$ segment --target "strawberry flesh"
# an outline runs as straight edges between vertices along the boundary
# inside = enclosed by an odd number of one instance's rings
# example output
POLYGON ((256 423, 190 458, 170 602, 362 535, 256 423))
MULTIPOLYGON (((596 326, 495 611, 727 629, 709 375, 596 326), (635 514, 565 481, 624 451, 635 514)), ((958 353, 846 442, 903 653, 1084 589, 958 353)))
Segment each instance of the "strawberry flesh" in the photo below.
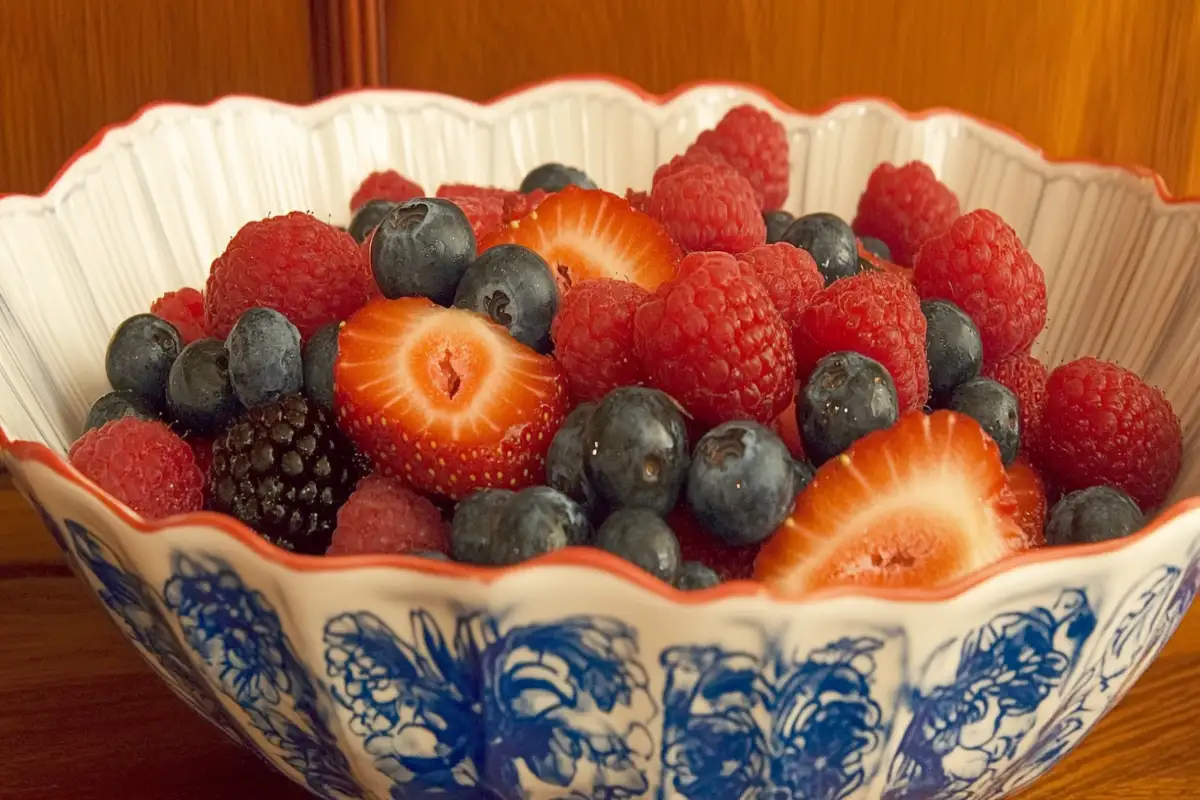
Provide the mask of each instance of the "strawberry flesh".
POLYGON ((374 301, 351 317, 342 328, 335 371, 335 405, 341 426, 384 475, 399 475, 417 489, 456 500, 479 488, 521 488, 543 482, 545 453, 568 408, 565 383, 555 362, 516 341, 502 328, 481 315, 466 310, 441 308, 423 297, 374 301))
POLYGON ((830 586, 933 587, 993 563, 1024 546, 1025 536, 1013 518, 1016 506, 997 447, 977 423, 966 416, 942 410, 929 415, 916 411, 905 414, 893 427, 870 434, 822 466, 807 489, 798 496, 794 512, 767 541, 756 562, 755 577, 782 594, 794 595, 830 586))
POLYGON ((1046 545, 1044 529, 1047 510, 1047 493, 1042 477, 1027 463, 1018 457, 1008 468, 1008 486, 1014 497, 1017 507, 1014 517, 1026 536, 1026 546, 1032 548, 1046 545))
POLYGON ((480 243, 480 252, 499 244, 519 244, 535 251, 552 267, 561 293, 565 294, 573 284, 586 279, 613 279, 635 283, 650 291, 674 277, 680 254, 677 247, 659 223, 645 214, 633 209, 626 200, 602 190, 586 190, 571 186, 548 197, 529 215, 513 222, 480 243))

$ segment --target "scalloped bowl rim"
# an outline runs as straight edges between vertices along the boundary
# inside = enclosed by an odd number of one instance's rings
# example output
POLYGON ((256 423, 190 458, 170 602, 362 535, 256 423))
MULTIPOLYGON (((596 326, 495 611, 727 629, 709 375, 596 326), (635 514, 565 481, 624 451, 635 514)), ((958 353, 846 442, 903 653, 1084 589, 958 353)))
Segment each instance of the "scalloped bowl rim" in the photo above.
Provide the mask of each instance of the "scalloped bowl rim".
MULTIPOLYGON (((10 439, 0 424, 0 456, 7 454, 17 461, 38 463, 89 494, 125 525, 143 535, 152 535, 185 526, 217 530, 274 564, 293 572, 351 571, 372 568, 409 570, 435 576, 462 578, 484 583, 521 571, 564 566, 598 569, 679 605, 700 605, 734 598, 763 597, 783 604, 807 604, 849 597, 897 603, 938 603, 952 600, 1022 568, 1054 562, 1083 560, 1136 547, 1184 516, 1200 512, 1200 495, 1184 499, 1159 512, 1145 528, 1130 537, 1102 543, 1040 549, 1013 556, 936 588, 836 587, 794 596, 782 595, 754 581, 740 580, 697 591, 681 591, 620 558, 593 548, 571 547, 510 567, 480 567, 402 555, 323 556, 295 554, 271 544, 233 517, 204 511, 150 521, 126 506, 84 476, 51 448, 38 442, 10 439)), ((866 95, 842 97, 809 112, 794 108, 760 87, 732 81, 701 81, 686 83, 665 94, 655 95, 626 80, 606 75, 570 75, 521 86, 485 102, 475 102, 437 92, 402 89, 353 89, 337 92, 310 103, 296 104, 245 94, 226 94, 207 103, 152 102, 144 106, 127 120, 105 126, 67 160, 40 195, 0 194, 0 208, 31 204, 45 211, 55 205, 55 194, 68 189, 68 181, 88 174, 88 158, 112 136, 129 129, 145 117, 210 110, 246 103, 294 112, 325 112, 351 100, 395 95, 436 97, 442 103, 473 109, 491 109, 536 90, 598 82, 627 91, 643 101, 661 107, 693 91, 734 90, 752 95, 784 114, 821 117, 868 104, 880 105, 912 123, 940 117, 965 120, 1007 139, 1033 159, 1046 164, 1124 173, 1153 188, 1160 204, 1200 206, 1200 196, 1174 196, 1158 173, 1142 166, 1108 163, 1089 159, 1048 157, 1040 148, 1006 126, 941 106, 912 112, 883 97, 866 95)))

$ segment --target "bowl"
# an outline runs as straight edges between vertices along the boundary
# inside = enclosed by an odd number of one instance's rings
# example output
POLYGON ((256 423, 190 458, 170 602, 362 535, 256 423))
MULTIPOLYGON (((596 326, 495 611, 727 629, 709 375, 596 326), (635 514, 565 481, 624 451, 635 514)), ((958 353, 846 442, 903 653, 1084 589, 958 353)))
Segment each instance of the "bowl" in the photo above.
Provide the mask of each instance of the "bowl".
POLYGON ((1151 172, 1048 158, 1011 132, 953 111, 906 112, 881 99, 851 99, 805 114, 752 87, 722 84, 693 85, 661 98, 608 79, 571 79, 526 88, 485 105, 414 91, 359 91, 300 107, 235 96, 202 107, 162 104, 102 133, 68 164, 43 196, 0 199, 0 461, 122 632, 177 694, 221 729, 320 797, 681 798, 1001 798, 1029 785, 1075 746, 1150 664, 1180 622, 1200 585, 1200 501, 1180 499, 1200 490, 1198 438, 1200 200, 1174 199, 1151 172), (142 520, 69 467, 61 456, 80 428, 90 401, 106 389, 101 357, 112 329, 166 290, 201 284, 209 264, 243 221, 299 208, 345 224, 348 198, 364 174, 393 166, 428 187, 451 181, 514 186, 530 167, 550 159, 578 165, 609 190, 646 189, 654 168, 741 102, 766 108, 787 126, 793 165, 788 209, 851 214, 871 168, 880 161, 926 160, 969 208, 988 206, 1012 223, 1048 276, 1050 322, 1034 351, 1052 365, 1086 353, 1118 361, 1165 389, 1184 423, 1186 460, 1171 506, 1136 536, 1106 544, 1028 552, 938 591, 836 590, 785 600, 747 581, 684 594, 601 552, 568 550, 499 572, 401 556, 328 559, 286 554, 231 519, 204 512, 152 523, 142 520))

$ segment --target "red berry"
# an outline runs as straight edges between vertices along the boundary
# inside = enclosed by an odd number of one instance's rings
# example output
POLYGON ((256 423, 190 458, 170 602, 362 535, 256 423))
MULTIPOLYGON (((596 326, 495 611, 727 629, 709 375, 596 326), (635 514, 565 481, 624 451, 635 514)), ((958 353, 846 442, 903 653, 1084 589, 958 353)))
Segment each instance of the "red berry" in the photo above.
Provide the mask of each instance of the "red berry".
POLYGON ((913 272, 911 268, 901 266, 893 262, 886 260, 864 248, 860 239, 858 242, 858 253, 861 258, 869 263, 877 270, 884 272, 893 274, 906 280, 912 283, 912 276, 913 272))
POLYGON ((648 207, 649 199, 649 193, 642 191, 636 191, 632 189, 628 189, 625 194, 625 198, 632 208, 638 212, 645 213, 648 207))
POLYGON ((794 459, 807 461, 807 457, 799 427, 795 399, 793 398, 791 404, 782 412, 778 416, 772 425, 772 429, 784 442, 794 459))
POLYGON ((99 487, 147 519, 158 519, 200 510, 203 506, 203 479, 191 447, 161 422, 125 417, 88 431, 71 447, 68 458, 72 465, 99 487))
POLYGON ((1019 402, 1022 452, 1030 453, 1036 451, 1036 442, 1043 409, 1048 370, 1040 361, 1028 352, 1019 352, 994 363, 983 366, 982 375, 1005 386, 1016 395, 1019 402))
POLYGON ((398 203, 424 196, 424 190, 420 185, 406 178, 394 170, 374 172, 367 176, 351 198, 350 209, 354 212, 371 200, 384 200, 398 203))
POLYGON ((801 315, 793 337, 797 364, 797 376, 805 382, 821 358, 834 352, 853 351, 878 361, 888 370, 895 384, 901 411, 923 408, 928 397, 929 380, 926 350, 926 321, 920 307, 920 301, 911 285, 899 277, 881 272, 870 271, 839 280, 817 293, 801 315))
POLYGON ((923 162, 915 161, 899 167, 886 163, 878 165, 869 177, 866 189, 859 201, 857 215, 852 226, 857 235, 875 237, 887 244, 896 263, 906 266, 913 264, 920 248, 927 239, 945 232, 960 215, 959 201, 950 189, 938 180, 929 166, 923 162))
POLYGON ((784 242, 759 246, 736 256, 739 261, 749 266, 765 289, 791 331, 797 323, 801 314, 811 300, 824 286, 824 280, 811 254, 784 242))
POLYGON ((634 349, 634 316, 637 309, 649 299, 650 294, 644 289, 630 282, 594 278, 575 284, 563 300, 551 328, 551 336, 555 346, 555 358, 562 368, 572 397, 575 402, 598 400, 614 388, 640 385, 645 382, 644 371, 634 349))
POLYGON ((335 405, 340 426, 383 473, 399 475, 418 490, 457 499, 478 488, 525 488, 544 479, 544 459, 550 443, 567 412, 566 384, 556 362, 515 341, 504 328, 471 311, 440 307, 423 298, 406 298, 373 302, 346 321, 339 336, 339 352, 335 370, 335 405))
POLYGON ((759 211, 781 208, 788 196, 790 172, 788 139, 784 126, 767 112, 748 105, 743 105, 730 110, 713 130, 701 132, 693 146, 706 149, 718 154, 748 180, 760 199, 759 211))
POLYGON ((726 166, 694 165, 682 169, 657 183, 651 191, 647 212, 661 223, 674 240, 687 252, 720 250, 738 254, 766 242, 765 223, 751 186, 746 179, 726 166))
POLYGON ((726 253, 693 253, 683 259, 677 279, 665 284, 635 314, 635 343, 651 384, 678 400, 700 424, 710 426, 733 420, 755 420, 767 425, 788 406, 795 388, 795 367, 787 326, 760 283, 745 266, 726 253))
POLYGON ((213 458, 213 441, 209 439, 195 438, 188 438, 188 443, 192 449, 197 468, 200 470, 205 479, 205 484, 207 484, 207 479, 213 458))
POLYGON ((1046 544, 1044 530, 1047 508, 1047 492, 1044 482, 1038 473, 1025 461, 1018 459, 1007 468, 1008 486, 1016 501, 1016 509, 1014 518, 1026 536, 1028 548, 1039 547, 1046 544))
POLYGON ((1146 384, 1137 375, 1114 364, 1087 357, 1057 367, 1049 374, 1035 455, 1053 483, 1065 493, 1098 485, 1109 485, 1127 492, 1145 512, 1157 507, 1166 499, 1181 467, 1182 443, 1180 423, 1163 392, 1146 384))
POLYGON ((466 197, 480 199, 494 199, 503 202, 507 196, 514 193, 510 190, 493 187, 478 186, 467 184, 443 184, 437 189, 436 198, 455 200, 466 197))
POLYGON ((327 555, 394 554, 426 552, 449 553, 450 530, 437 508, 427 499, 409 489, 399 479, 373 474, 361 480, 337 514, 337 523, 327 555))
POLYGON ((985 363, 995 362, 1030 346, 1044 327, 1047 309, 1046 288, 1042 270, 1033 260, 1012 228, 997 213, 981 209, 962 216, 945 232, 926 240, 915 261, 913 278, 922 299, 948 299, 960 307, 977 325, 982 340, 985 363))
POLYGON ((741 546, 731 546, 706 531, 694 519, 683 504, 667 515, 666 520, 679 542, 682 561, 697 561, 713 569, 723 581, 751 579, 755 560, 761 545, 741 546))
POLYGON ((342 320, 364 305, 373 290, 374 281, 368 264, 354 239, 343 231, 300 211, 249 223, 239 230, 221 255, 213 263, 206 290, 206 324, 210 335, 224 340, 243 311, 258 306, 271 308, 288 317, 305 339, 323 325, 342 320))
POLYGON ((501 229, 505 222, 505 213, 504 198, 497 196, 477 195, 479 196, 460 196, 451 199, 463 212, 472 226, 477 242, 501 229))
POLYGON ((151 313, 168 322, 175 327, 185 345, 208 336, 205 324, 205 303, 203 294, 194 288, 184 288, 164 295, 154 302, 150 308, 151 313))
MULTIPOLYGON (((674 157, 668 162, 659 166, 655 171, 652 181, 652 186, 657 185, 666 179, 689 167, 699 165, 728 169, 737 172, 727 160, 717 152, 701 147, 693 146, 684 153, 674 157)), ((756 191, 755 196, 760 202, 761 199, 756 191)))
POLYGON ((551 194, 541 189, 536 189, 528 193, 510 192, 503 197, 504 207, 504 222, 508 223, 526 217, 538 208, 543 201, 551 194))

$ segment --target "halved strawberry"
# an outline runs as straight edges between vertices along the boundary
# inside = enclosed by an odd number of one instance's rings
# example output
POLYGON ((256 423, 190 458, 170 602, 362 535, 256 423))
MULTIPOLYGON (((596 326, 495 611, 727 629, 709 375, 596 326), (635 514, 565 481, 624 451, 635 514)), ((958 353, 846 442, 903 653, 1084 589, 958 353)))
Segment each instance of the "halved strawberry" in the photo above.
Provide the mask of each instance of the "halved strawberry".
POLYGON ((807 460, 802 438, 799 427, 795 399, 793 399, 789 406, 777 417, 772 426, 777 435, 781 438, 794 458, 803 460, 807 460))
POLYGON ((1046 545, 1044 528, 1047 510, 1047 492, 1042 478, 1028 463, 1019 458, 1007 467, 1008 477, 1008 487, 1015 497, 1017 508, 1014 517, 1026 536, 1028 547, 1038 547, 1046 545))
POLYGON ((797 497, 795 510, 766 543, 756 562, 756 577, 780 593, 793 595, 829 586, 933 587, 990 564, 1023 547, 1025 536, 1013 518, 1015 505, 996 444, 972 418, 944 410, 928 415, 915 410, 902 416, 894 426, 862 437, 843 454, 823 464, 806 491, 797 497))
POLYGON ((438 306, 423 297, 373 301, 354 315, 342 326, 335 372, 336 408, 340 425, 385 474, 402 476, 417 489, 456 499, 482 487, 522 488, 543 481, 545 453, 568 408, 565 383, 555 362, 516 341, 503 328, 475 312, 438 306))
POLYGON ((862 244, 861 240, 857 240, 857 247, 859 256, 870 263, 875 269, 902 277, 911 282, 913 274, 913 270, 894 263, 878 256, 866 249, 862 244))
POLYGON ((529 215, 513 222, 479 244, 480 252, 495 245, 509 243, 522 245, 537 252, 553 269, 562 294, 574 283, 587 279, 615 279, 635 283, 650 291, 675 276, 680 251, 661 225, 647 215, 633 209, 626 200, 602 190, 585 190, 572 186, 548 197, 529 215))

